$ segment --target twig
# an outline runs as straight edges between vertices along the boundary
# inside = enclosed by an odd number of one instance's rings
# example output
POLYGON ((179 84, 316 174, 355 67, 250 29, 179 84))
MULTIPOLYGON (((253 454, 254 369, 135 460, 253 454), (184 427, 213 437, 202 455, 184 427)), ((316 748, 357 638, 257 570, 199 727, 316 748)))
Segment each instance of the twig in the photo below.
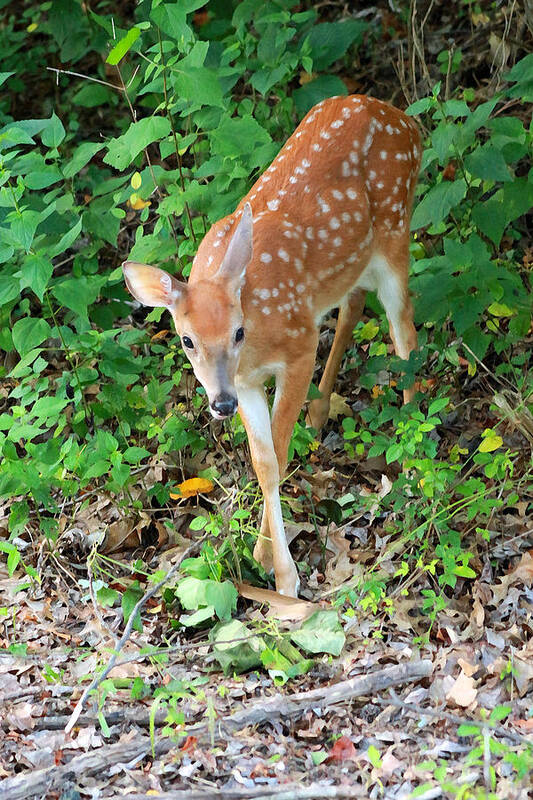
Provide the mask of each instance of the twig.
POLYGON ((114 89, 118 91, 124 91, 124 89, 116 84, 79 73, 73 71, 49 67, 45 68, 50 71, 55 72, 58 80, 60 74, 65 74, 80 78, 101 84, 110 88, 114 89))
POLYGON ((200 539, 193 543, 182 555, 179 560, 169 571, 166 576, 145 593, 137 602, 130 614, 129 618, 122 636, 118 642, 107 666, 101 674, 94 677, 91 683, 83 692, 75 708, 65 729, 66 734, 70 733, 82 711, 89 694, 101 684, 114 667, 117 660, 118 654, 123 648, 131 636, 135 619, 141 608, 176 574, 180 567, 183 560, 191 555, 206 539, 208 535, 207 533, 200 539))
POLYGON ((390 689, 390 699, 375 699, 374 702, 380 705, 387 706, 391 705, 401 708, 408 713, 415 715, 417 719, 425 716, 440 719, 445 719, 459 726, 465 724, 469 724, 479 726, 480 730, 484 727, 501 736, 506 737, 519 744, 525 744, 533 748, 533 739, 529 737, 511 731, 501 725, 496 725, 487 721, 477 720, 473 720, 467 717, 461 717, 441 709, 424 708, 420 706, 407 703, 402 700, 390 689))
MULTIPOLYGON (((209 790, 203 789, 199 790, 195 789, 182 791, 176 790, 157 794, 158 800, 209 800, 209 798, 224 798, 224 800, 318 800, 322 798, 326 800, 333 798, 337 800, 353 798, 368 798, 369 794, 365 787, 324 785, 315 783, 303 788, 300 784, 291 783, 278 786, 269 787, 261 786, 247 788, 231 789, 226 788, 209 790)), ((128 796, 128 800, 151 800, 151 796, 144 794, 133 794, 128 796)))

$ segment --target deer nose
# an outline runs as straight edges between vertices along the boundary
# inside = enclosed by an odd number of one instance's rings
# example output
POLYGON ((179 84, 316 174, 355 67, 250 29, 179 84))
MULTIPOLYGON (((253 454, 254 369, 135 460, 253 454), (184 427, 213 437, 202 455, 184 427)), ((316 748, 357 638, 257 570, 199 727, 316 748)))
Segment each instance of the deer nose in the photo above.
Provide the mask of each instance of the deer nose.
POLYGON ((215 398, 211 404, 211 408, 219 417, 228 417, 234 415, 237 409, 238 402, 236 397, 226 392, 223 392, 215 398))

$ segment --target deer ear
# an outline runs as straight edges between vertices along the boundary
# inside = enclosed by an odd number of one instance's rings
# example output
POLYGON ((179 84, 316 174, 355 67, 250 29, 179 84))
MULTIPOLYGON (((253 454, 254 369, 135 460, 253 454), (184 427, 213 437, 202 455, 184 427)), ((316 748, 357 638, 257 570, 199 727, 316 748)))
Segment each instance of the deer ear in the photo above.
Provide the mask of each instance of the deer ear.
POLYGON ((217 277, 220 277, 230 282, 240 286, 243 282, 246 269, 252 257, 253 245, 253 225, 252 210, 250 204, 245 203, 241 219, 229 244, 225 255, 217 273, 217 277))
POLYGON ((139 263, 126 261, 122 265, 123 272, 127 288, 134 298, 144 305, 155 307, 161 307, 171 308, 183 295, 186 290, 186 284, 181 282, 166 272, 158 268, 139 263))

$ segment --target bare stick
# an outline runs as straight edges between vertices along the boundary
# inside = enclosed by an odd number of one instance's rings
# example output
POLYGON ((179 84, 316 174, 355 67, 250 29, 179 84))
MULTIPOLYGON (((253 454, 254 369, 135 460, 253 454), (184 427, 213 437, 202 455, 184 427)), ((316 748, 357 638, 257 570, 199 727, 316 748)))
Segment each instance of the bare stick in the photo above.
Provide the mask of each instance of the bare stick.
POLYGON ((429 659, 392 666, 379 671, 350 679, 328 686, 287 696, 279 693, 269 698, 264 702, 224 718, 222 725, 229 731, 260 723, 268 719, 288 717, 318 706, 328 706, 368 694, 373 695, 382 690, 397 685, 401 685, 431 675, 433 666, 429 659))
POLYGON ((74 709, 68 723, 65 728, 65 734, 70 733, 82 711, 89 694, 98 687, 116 665, 118 654, 123 648, 131 636, 135 619, 140 610, 146 603, 150 599, 176 574, 180 567, 183 560, 191 555, 205 540, 208 534, 207 534, 192 544, 182 555, 178 562, 171 568, 165 577, 150 589, 138 600, 131 613, 123 633, 119 640, 107 666, 100 675, 95 676, 91 683, 83 692, 74 709))
POLYGON ((440 719, 444 719, 457 725, 469 724, 479 726, 480 731, 486 728, 499 736, 506 737, 518 744, 525 744, 533 748, 533 737, 522 735, 508 729, 503 726, 485 721, 472 719, 468 717, 461 717, 441 709, 437 709, 427 708, 405 702, 395 694, 391 688, 390 693, 390 699, 378 699, 373 701, 380 705, 386 706, 391 705, 400 708, 418 719, 423 716, 440 719))
MULTIPOLYGON (((158 800, 209 800, 209 798, 224 798, 224 800, 322 800, 328 800, 332 798, 336 800, 355 798, 368 798, 369 794, 363 787, 326 785, 315 783, 303 788, 300 784, 291 783, 280 786, 263 786, 235 789, 209 789, 177 790, 161 793, 157 795, 158 800)), ((151 796, 144 794, 134 794, 128 796, 128 800, 151 800, 151 796)))

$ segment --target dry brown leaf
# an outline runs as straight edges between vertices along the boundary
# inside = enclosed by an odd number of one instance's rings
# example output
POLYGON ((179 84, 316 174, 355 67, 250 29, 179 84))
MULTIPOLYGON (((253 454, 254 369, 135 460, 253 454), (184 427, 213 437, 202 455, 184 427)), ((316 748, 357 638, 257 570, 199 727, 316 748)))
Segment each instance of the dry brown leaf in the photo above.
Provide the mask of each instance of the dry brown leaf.
POLYGON ((461 668, 465 674, 469 677, 473 676, 478 669, 476 665, 471 664, 464 659, 460 657, 458 659, 458 663, 461 668))
POLYGON ((283 620, 303 621, 320 608, 319 604, 282 595, 275 591, 252 586, 246 583, 235 583, 237 590, 241 596, 254 601, 267 604, 269 608, 268 616, 283 620))
POLYGON ((329 414, 328 415, 329 419, 336 420, 340 416, 348 416, 353 417, 353 412, 351 408, 344 397, 332 391, 330 398, 329 414))
POLYGON ((446 695, 446 699, 461 707, 466 708, 476 701, 477 693, 476 682, 472 677, 467 675, 463 670, 460 674, 446 695))
POLYGON ((533 582, 533 557, 530 551, 526 551, 522 556, 520 561, 515 569, 501 579, 500 583, 491 587, 492 589, 494 600, 497 604, 501 603, 507 594, 511 585, 518 582, 521 582, 530 587, 533 582))

